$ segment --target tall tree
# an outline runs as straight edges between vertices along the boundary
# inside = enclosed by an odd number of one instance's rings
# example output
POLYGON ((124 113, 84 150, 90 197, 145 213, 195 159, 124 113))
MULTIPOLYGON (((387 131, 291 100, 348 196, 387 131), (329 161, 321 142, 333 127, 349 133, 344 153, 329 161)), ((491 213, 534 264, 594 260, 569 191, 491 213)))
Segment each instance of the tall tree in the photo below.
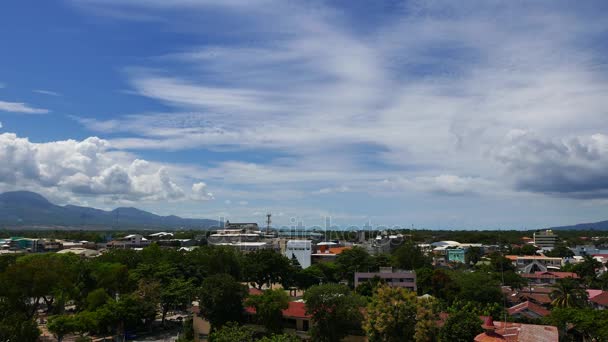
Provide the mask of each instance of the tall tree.
POLYGON ((213 329, 218 329, 228 322, 232 321, 241 322, 244 310, 243 301, 247 293, 247 288, 238 282, 231 276, 227 274, 216 274, 205 279, 202 284, 199 292, 200 310, 201 315, 211 323, 213 329))
POLYGON ((401 246, 396 249, 393 254, 395 266, 402 269, 411 270, 417 269, 422 267, 431 265, 431 259, 425 255, 421 249, 415 243, 411 241, 407 241, 401 246))
POLYGON ((449 315, 444 325, 440 331, 440 342, 468 342, 473 341, 476 336, 483 331, 481 326, 482 322, 477 314, 476 310, 471 310, 464 308, 453 308, 449 311, 449 315))
POLYGON ((291 279, 290 275, 291 275, 292 268, 290 260, 283 255, 271 249, 260 249, 245 255, 244 265, 245 276, 250 283, 259 289, 261 289, 265 284, 269 286, 274 283, 284 283, 291 279))
POLYGON ((432 297, 427 298, 423 297, 418 299, 417 305, 416 320, 414 338, 415 342, 433 342, 437 340, 439 331, 437 326, 437 322, 439 318, 438 313, 438 302, 432 297))
POLYGON ((247 305, 254 307, 256 310, 256 319, 266 328, 267 332, 274 333, 280 333, 283 329, 283 319, 282 310, 289 308, 289 298, 283 289, 271 290, 273 289, 264 291, 261 295, 250 296, 247 301, 247 305))
POLYGON ((169 310, 173 310, 187 307, 190 304, 194 294, 195 289, 192 280, 187 281, 182 278, 175 278, 170 281, 160 289, 161 321, 164 326, 166 316, 169 310))
POLYGON ((304 299, 306 303, 307 313, 312 316, 313 325, 311 332, 314 341, 325 342, 336 342, 347 336, 350 330, 359 328, 362 317, 360 309, 362 301, 359 297, 351 293, 347 286, 335 284, 324 284, 311 287, 304 295, 304 299))
POLYGON ((368 272, 373 270, 374 266, 374 260, 366 250, 360 247, 356 246, 351 249, 345 250, 337 256, 336 263, 340 271, 342 279, 347 281, 349 285, 353 286, 355 272, 368 272))
POLYGON ((417 310, 416 294, 406 289, 395 287, 386 286, 379 286, 367 306, 367 311, 365 321, 363 327, 368 337, 370 342, 392 342, 403 341, 404 336, 414 336, 417 310))
POLYGON ((552 306, 559 308, 581 308, 587 305, 588 294, 574 278, 565 278, 563 279, 559 279, 556 283, 553 292, 549 295, 552 299, 552 306))
POLYGON ((229 322, 217 330, 210 333, 209 339, 210 342, 253 342, 254 340, 253 332, 250 328, 241 326, 235 322, 229 322))

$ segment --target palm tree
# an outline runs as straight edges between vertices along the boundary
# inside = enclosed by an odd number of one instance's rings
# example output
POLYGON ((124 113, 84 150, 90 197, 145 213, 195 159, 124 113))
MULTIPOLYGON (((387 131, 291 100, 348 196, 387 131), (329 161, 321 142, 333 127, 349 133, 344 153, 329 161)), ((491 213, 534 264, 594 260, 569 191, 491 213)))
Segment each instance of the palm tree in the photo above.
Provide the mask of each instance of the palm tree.
POLYGON ((554 286, 554 291, 549 295, 552 299, 552 304, 554 307, 565 308, 581 308, 587 306, 588 294, 575 279, 571 278, 559 279, 554 286))

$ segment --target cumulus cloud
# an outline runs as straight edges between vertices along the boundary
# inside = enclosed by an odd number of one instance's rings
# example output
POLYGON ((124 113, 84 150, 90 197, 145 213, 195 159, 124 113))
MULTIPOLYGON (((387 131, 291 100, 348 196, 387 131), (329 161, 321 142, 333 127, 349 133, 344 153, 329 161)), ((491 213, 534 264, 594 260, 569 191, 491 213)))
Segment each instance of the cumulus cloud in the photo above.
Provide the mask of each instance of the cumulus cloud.
POLYGON ((512 177, 516 187, 521 190, 578 198, 608 198, 608 143, 608 136, 603 134, 597 134, 586 136, 577 136, 560 139, 547 139, 525 130, 513 130, 507 135, 503 144, 495 153, 496 159, 507 166, 508 175, 512 177))
POLYGON ((209 200, 214 198, 213 194, 212 193, 208 191, 208 189, 207 185, 203 182, 199 182, 192 185, 192 199, 197 200, 209 200))
POLYGON ((37 108, 33 107, 21 102, 14 102, 0 101, 0 111, 12 112, 13 113, 36 114, 43 114, 50 113, 48 109, 37 108))
MULTIPOLYGON (((70 140, 41 143, 33 143, 12 133, 0 134, 0 183, 12 187, 37 188, 60 190, 78 196, 94 196, 106 197, 110 199, 134 201, 139 200, 173 200, 186 199, 188 195, 171 176, 166 168, 111 149, 107 141, 96 137, 90 137, 82 141, 70 140)), ((197 183, 192 186, 192 193, 194 197, 210 199, 212 195, 206 191, 205 183, 197 183)))

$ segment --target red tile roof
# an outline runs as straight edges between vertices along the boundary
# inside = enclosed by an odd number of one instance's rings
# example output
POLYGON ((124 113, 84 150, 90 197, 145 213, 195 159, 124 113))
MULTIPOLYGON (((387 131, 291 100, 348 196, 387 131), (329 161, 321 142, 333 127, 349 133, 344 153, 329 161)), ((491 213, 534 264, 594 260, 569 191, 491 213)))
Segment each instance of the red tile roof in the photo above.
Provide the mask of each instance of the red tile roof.
POLYGON ((521 313, 523 313, 527 310, 533 312, 542 317, 548 316, 550 313, 550 311, 539 305, 529 301, 528 301, 521 303, 514 306, 508 309, 507 310, 509 314, 509 315, 513 315, 521 313))
MULTIPOLYGON (((310 319, 311 315, 307 314, 306 311, 305 303, 301 302, 289 302, 288 308, 282 311, 283 317, 287 318, 291 318, 310 319)), ((254 307, 246 307, 245 310, 248 313, 254 315, 256 311, 254 307)))
POLYGON ((597 295, 590 299, 590 301, 599 305, 604 306, 608 306, 608 292, 606 291, 605 291, 598 295, 597 295))

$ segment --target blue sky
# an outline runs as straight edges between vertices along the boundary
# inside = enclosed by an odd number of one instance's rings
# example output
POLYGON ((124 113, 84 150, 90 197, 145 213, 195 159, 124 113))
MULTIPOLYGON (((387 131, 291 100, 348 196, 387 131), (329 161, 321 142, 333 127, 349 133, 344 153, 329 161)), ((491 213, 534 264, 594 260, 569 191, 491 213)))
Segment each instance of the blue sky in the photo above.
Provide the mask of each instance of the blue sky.
POLYGON ((0 12, 0 160, 0 191, 23 189, 38 191, 54 201, 100 207, 135 206, 161 214, 263 222, 265 213, 271 211, 277 224, 288 225, 295 219, 307 225, 320 225, 328 215, 337 225, 394 225, 433 228, 534 228, 608 219, 608 102, 607 55, 608 5, 603 0, 577 4, 567 1, 416 1, 138 0, 103 0, 37 1, 6 1, 0 12))

